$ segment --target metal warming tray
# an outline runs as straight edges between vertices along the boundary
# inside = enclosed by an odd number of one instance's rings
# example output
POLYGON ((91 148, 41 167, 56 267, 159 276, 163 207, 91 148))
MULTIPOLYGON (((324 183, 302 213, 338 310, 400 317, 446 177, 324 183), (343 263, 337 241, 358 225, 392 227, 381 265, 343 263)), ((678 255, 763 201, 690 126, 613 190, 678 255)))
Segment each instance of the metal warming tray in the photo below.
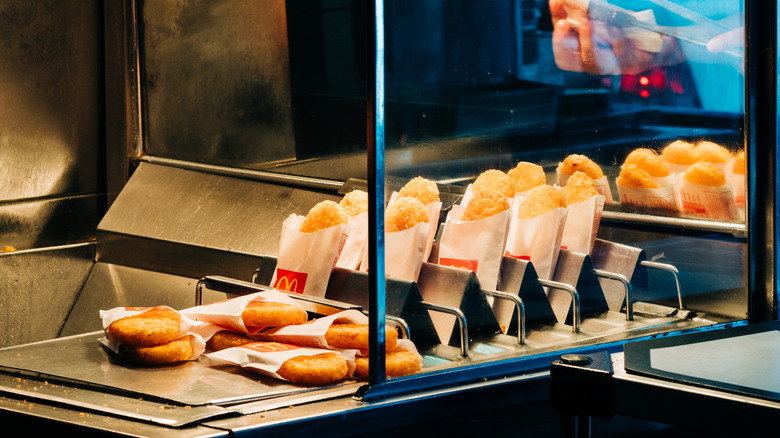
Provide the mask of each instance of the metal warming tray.
MULTIPOLYGON (((0 350, 0 369, 13 379, 0 379, 4 391, 21 394, 27 399, 61 403, 107 414, 171 426, 180 426, 207 418, 244 413, 240 404, 272 399, 281 400, 281 406, 290 405, 287 396, 300 395, 297 400, 310 400, 309 396, 316 394, 318 400, 355 393, 361 382, 347 381, 332 385, 312 387, 291 384, 234 366, 213 364, 207 357, 170 366, 150 367, 138 366, 111 352, 100 343, 100 338, 105 335, 100 331, 0 350)), ((274 409, 279 403, 263 403, 263 409, 274 409)))

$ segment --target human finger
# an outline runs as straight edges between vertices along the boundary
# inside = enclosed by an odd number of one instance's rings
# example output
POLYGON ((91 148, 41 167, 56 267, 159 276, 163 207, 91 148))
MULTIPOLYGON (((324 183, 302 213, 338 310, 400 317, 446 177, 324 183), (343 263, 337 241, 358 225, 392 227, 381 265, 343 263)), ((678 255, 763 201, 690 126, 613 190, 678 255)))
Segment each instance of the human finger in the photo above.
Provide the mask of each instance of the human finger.
POLYGON ((580 55, 583 68, 582 71, 588 73, 599 73, 598 65, 595 46, 593 42, 591 22, 586 20, 580 23, 578 30, 580 49, 580 55))
POLYGON ((552 21, 554 25, 558 20, 565 19, 567 16, 564 6, 563 0, 549 0, 548 4, 551 15, 552 21))
POLYGON ((730 49, 741 47, 744 45, 744 29, 740 27, 717 36, 708 41, 706 45, 707 48, 710 52, 717 53, 726 51, 730 49))

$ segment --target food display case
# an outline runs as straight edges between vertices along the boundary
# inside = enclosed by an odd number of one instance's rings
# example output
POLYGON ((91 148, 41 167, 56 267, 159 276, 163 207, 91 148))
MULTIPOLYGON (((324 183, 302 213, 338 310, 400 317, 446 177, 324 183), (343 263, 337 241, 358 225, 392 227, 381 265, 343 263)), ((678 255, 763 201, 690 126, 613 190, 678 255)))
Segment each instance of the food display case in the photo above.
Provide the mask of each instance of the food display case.
MULTIPOLYGON (((412 431, 447 432, 458 436, 497 430, 558 431, 560 418, 549 403, 549 365, 563 355, 621 351, 626 342, 738 327, 777 319, 774 237, 774 167, 776 97, 775 52, 776 2, 672 2, 663 0, 366 2, 357 0, 159 1, 126 0, 121 2, 63 2, 47 15, 72 14, 72 25, 31 31, 22 23, 36 8, 11 1, 0 21, 24 31, 2 38, 19 58, 15 77, 34 76, 43 87, 69 90, 70 82, 54 83, 38 61, 25 58, 27 43, 69 53, 68 65, 99 77, 89 88, 94 98, 72 99, 86 120, 71 130, 100 133, 96 147, 78 147, 77 133, 61 144, 74 157, 99 164, 74 168, 72 160, 44 161, 49 170, 95 175, 101 182, 67 189, 59 209, 41 208, 41 199, 61 199, 52 187, 0 197, 0 216, 22 223, 70 223, 67 233, 42 233, 47 239, 24 240, 25 227, 1 235, 16 246, 0 256, 0 270, 15 280, 0 302, 9 309, 0 356, 0 417, 46 430, 65 427, 84 434, 214 436, 288 434, 337 427, 343 435, 412 431), (203 351, 166 365, 139 364, 107 341, 106 310, 167 306, 198 324, 212 324, 201 309, 245 298, 277 295, 305 310, 310 324, 352 313, 368 330, 367 348, 352 349, 348 374, 322 384, 302 384, 271 371, 256 371, 246 362, 225 363, 202 332, 203 351), (340 224, 308 233, 297 227, 321 204, 340 211, 340 224), (340 202, 357 190, 366 196, 366 210, 348 219, 340 202), (413 358, 397 371, 395 338, 413 358), (104 52, 70 53, 86 39, 104 52), (48 308, 40 315, 19 309, 19 295, 27 305, 48 308), (426 189, 435 197, 419 201, 426 189)), ((20 113, 9 117, 9 142, 35 141, 20 113)), ((30 166, 29 148, 15 147, 4 169, 30 166)), ((67 123, 70 111, 51 97, 49 116, 67 123)), ((258 342, 274 342, 273 329, 251 332, 258 342)), ((0 108, 11 114, 20 105, 11 98, 0 108)), ((625 426, 605 421, 604 430, 625 426)))

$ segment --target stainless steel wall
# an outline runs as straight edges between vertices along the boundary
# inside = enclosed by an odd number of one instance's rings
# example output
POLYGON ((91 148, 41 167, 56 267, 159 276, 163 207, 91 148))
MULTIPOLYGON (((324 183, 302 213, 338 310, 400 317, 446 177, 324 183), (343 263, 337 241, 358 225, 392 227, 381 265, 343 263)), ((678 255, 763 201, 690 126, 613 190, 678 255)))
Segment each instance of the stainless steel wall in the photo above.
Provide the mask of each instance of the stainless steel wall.
POLYGON ((0 64, 0 250, 8 245, 22 250, 89 240, 93 236, 101 208, 105 208, 103 130, 103 61, 102 4, 98 1, 70 0, 23 1, 3 0, 0 4, 0 50, 2 57, 0 64))
POLYGON ((139 13, 143 24, 139 30, 141 45, 141 85, 145 117, 145 148, 147 154, 170 158, 240 167, 253 168, 259 164, 295 158, 290 91, 290 83, 285 5, 283 0, 246 1, 242 0, 168 0, 141 2, 139 13))
POLYGON ((0 347, 53 338, 58 335, 93 264, 95 227, 105 210, 104 69, 103 2, 95 0, 42 0, 36 1, 0 0, 0 144, 0 347), (7 245, 20 251, 3 253, 7 245))

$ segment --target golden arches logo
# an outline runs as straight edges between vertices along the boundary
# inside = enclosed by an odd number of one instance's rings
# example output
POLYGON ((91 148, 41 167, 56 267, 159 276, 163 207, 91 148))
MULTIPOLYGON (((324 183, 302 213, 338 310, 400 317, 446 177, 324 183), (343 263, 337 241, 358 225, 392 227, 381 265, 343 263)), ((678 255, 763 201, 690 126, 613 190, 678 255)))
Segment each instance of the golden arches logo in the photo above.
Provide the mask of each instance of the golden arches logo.
POLYGON ((275 288, 282 290, 299 293, 303 293, 308 274, 306 273, 297 272, 281 269, 277 269, 277 279, 274 285, 275 288))
POLYGON ((244 347, 248 349, 262 353, 267 353, 287 351, 293 350, 301 348, 300 346, 276 342, 254 342, 256 343, 245 344, 244 347))

